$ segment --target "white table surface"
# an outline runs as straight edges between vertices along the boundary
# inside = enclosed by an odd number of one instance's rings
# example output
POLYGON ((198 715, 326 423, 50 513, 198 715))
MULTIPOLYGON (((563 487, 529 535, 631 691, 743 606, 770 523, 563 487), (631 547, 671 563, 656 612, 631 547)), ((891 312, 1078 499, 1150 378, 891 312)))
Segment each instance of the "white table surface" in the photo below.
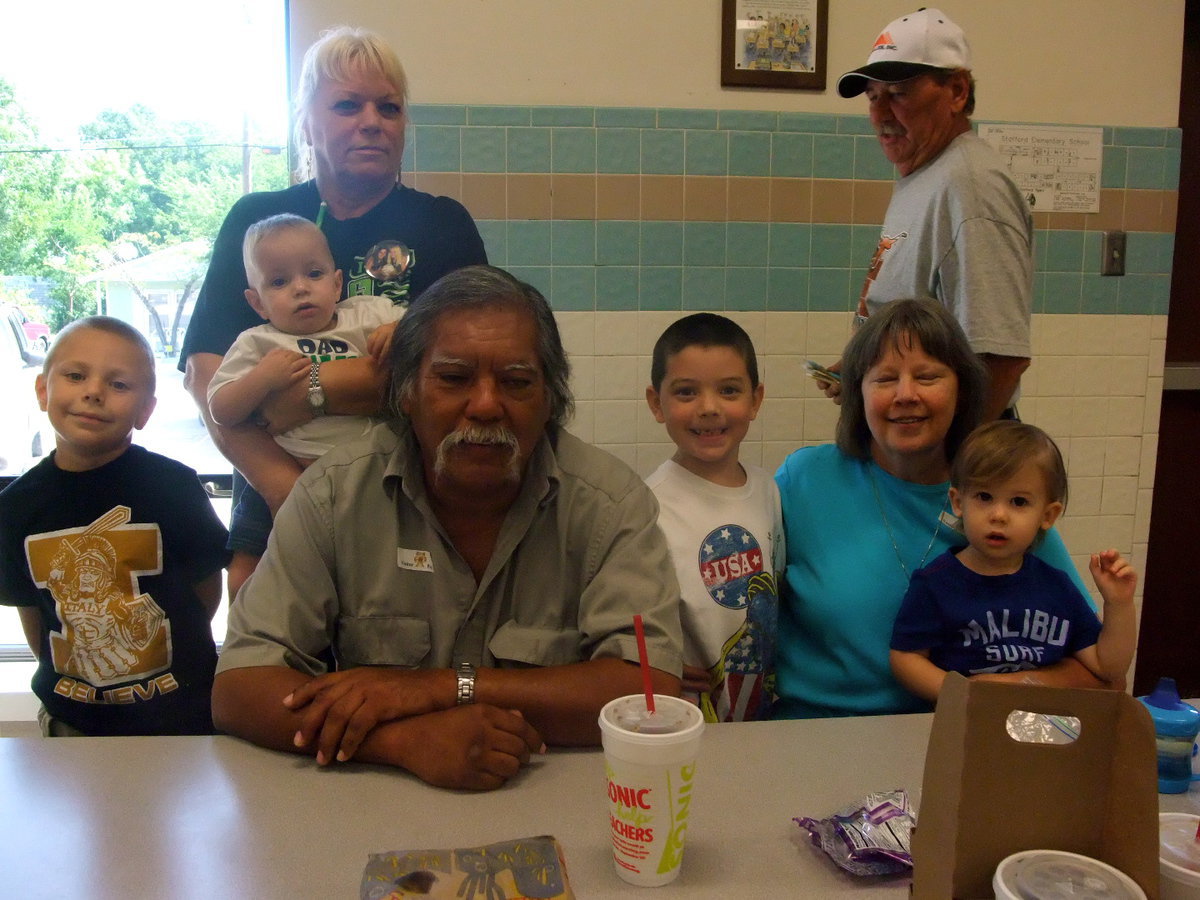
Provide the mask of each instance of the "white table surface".
MULTIPOLYGON (((551 751, 501 790, 484 794, 438 790, 396 770, 353 763, 322 771, 306 758, 268 751, 228 737, 0 739, 0 898, 355 898, 368 853, 411 849, 465 847, 545 833, 556 835, 564 848, 571 883, 580 900, 633 895, 700 898, 904 896, 909 878, 857 879, 838 870, 791 820, 794 815, 821 817, 873 790, 906 787, 918 805, 925 747, 932 715, 710 725, 704 737, 682 874, 674 884, 657 889, 629 887, 613 873, 609 848, 602 758, 599 751, 551 751)), ((1200 813, 1200 787, 1163 800, 1163 809, 1200 813)))

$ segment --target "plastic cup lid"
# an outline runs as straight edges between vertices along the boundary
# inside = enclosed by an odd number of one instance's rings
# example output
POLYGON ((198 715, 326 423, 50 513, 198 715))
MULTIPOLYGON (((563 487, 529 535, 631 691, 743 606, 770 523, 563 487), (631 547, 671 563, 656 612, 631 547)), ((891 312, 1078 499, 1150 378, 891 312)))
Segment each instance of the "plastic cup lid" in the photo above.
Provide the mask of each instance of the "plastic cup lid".
POLYGON ((1160 813, 1160 860, 1187 871, 1195 873, 1200 880, 1200 843, 1196 839, 1197 827, 1200 823, 1200 818, 1195 815, 1176 813, 1160 813))
POLYGON ((653 725, 649 728, 642 728, 648 715, 643 695, 629 695, 612 700, 603 707, 599 717, 600 731, 621 733, 623 740, 634 743, 658 744, 682 743, 696 738, 704 726, 703 716, 696 705, 680 698, 655 694, 657 711, 652 718, 653 725))
POLYGON ((1063 851, 1031 850, 1012 855, 1004 860, 996 870, 994 884, 997 898, 1018 898, 1022 900, 1055 900, 1085 896, 1099 900, 1144 900, 1146 895, 1131 878, 1113 867, 1092 858, 1063 851))

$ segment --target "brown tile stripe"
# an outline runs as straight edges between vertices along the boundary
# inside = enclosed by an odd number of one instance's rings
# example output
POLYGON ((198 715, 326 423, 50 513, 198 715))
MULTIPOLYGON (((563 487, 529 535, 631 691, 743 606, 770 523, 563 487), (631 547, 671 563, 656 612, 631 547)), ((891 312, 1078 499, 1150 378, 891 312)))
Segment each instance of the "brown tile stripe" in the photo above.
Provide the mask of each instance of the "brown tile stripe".
MULTIPOLYGON (((881 222, 891 194, 892 182, 867 180, 658 175, 429 173, 406 173, 402 181, 424 191, 450 196, 463 202, 476 218, 484 220, 616 220, 790 222, 824 224, 870 224, 881 222)), ((1101 191, 1101 210, 1095 214, 1035 212, 1035 227, 1041 230, 1114 230, 1174 233, 1177 208, 1177 190, 1106 189, 1101 191)))

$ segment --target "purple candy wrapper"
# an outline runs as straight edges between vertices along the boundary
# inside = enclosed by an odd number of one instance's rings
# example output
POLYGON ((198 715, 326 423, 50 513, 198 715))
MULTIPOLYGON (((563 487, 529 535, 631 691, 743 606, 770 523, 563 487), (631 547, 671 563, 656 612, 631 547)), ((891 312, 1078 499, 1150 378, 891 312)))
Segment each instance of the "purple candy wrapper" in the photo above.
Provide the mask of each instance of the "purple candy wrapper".
POLYGON ((793 820, 808 832, 814 845, 820 847, 837 865, 855 875, 886 875, 911 871, 910 839, 915 822, 906 790, 894 790, 869 794, 861 803, 849 806, 824 819, 797 817, 793 820))

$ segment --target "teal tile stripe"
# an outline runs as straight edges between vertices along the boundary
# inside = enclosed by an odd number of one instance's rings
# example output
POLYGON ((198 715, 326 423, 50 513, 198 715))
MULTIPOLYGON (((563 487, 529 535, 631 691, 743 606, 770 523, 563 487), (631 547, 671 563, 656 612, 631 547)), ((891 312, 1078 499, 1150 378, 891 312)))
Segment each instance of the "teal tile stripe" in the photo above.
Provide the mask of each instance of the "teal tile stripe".
MULTIPOLYGON (((594 172, 640 174, 693 174, 888 179, 894 172, 874 149, 869 119, 861 114, 834 115, 727 110, 578 107, 458 106, 415 104, 411 108, 410 144, 420 148, 415 164, 418 171, 594 172), (485 137, 476 132, 502 129, 510 151, 507 169, 497 169, 493 153, 482 163, 479 145, 496 143, 495 131, 485 137), (551 161, 548 141, 562 148, 551 161)), ((1113 127, 1104 128, 1103 188, 1177 190, 1181 132, 1179 128, 1113 127)))
MULTIPOLYGON (((827 311, 851 311, 855 307, 876 231, 872 227, 792 223, 579 221, 478 221, 491 263, 529 274, 527 279, 546 295, 556 309, 611 311, 677 309, 827 311)), ((1034 308, 1037 313, 1060 313, 1162 315, 1167 311, 1174 246, 1174 235, 1142 232, 1128 233, 1126 276, 1100 276, 1100 236, 1098 232, 1058 231, 1038 232, 1034 308)))
MULTIPOLYGON (((847 311, 856 303, 866 264, 877 238, 877 226, 763 222, 539 221, 479 221, 490 259, 533 283, 561 310, 696 310, 847 311)), ((731 110, 621 107, 550 107, 419 104, 412 106, 404 165, 416 172, 670 175, 891 180, 895 172, 878 151, 867 116, 731 110)), ((1126 277, 1101 277, 1099 233, 1051 228, 1036 233, 1034 310, 1043 313, 1165 315, 1169 298, 1175 238, 1172 234, 1129 232, 1126 277)), ((1178 190, 1180 133, 1178 128, 1105 127, 1101 187, 1119 190, 1178 190)))

